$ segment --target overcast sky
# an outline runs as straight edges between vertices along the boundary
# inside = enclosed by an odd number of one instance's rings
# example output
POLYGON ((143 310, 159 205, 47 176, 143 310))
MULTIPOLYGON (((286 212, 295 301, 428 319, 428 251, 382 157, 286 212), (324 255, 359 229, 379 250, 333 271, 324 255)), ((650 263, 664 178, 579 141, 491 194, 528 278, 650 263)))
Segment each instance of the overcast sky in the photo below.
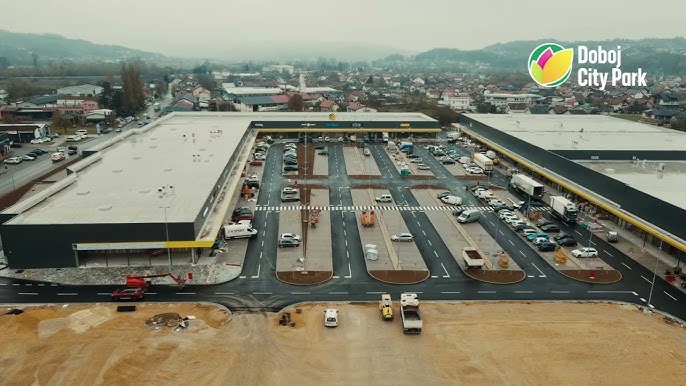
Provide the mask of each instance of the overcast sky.
POLYGON ((683 34, 686 3, 682 0, 658 0, 632 7, 625 2, 590 0, 560 1, 544 0, 495 1, 417 0, 351 0, 337 1, 315 0, 90 0, 5 0, 0 13, 0 28, 16 32, 55 33, 71 38, 80 38, 97 43, 114 44, 171 55, 212 57, 212 48, 218 45, 224 48, 256 42, 273 41, 365 42, 416 52, 438 47, 475 49, 499 42, 548 38, 564 40, 658 37, 668 38, 683 34))

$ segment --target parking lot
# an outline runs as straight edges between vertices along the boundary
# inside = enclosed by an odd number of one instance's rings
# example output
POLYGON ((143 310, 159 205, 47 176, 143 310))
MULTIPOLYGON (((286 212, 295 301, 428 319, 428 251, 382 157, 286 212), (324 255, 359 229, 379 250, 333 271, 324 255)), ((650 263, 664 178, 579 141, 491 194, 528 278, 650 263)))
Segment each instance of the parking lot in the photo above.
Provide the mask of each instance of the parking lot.
POLYGON ((381 173, 374 159, 371 155, 364 156, 364 149, 359 147, 346 146, 342 146, 346 169, 348 175, 353 176, 364 177, 368 176, 374 178, 381 177, 381 173))

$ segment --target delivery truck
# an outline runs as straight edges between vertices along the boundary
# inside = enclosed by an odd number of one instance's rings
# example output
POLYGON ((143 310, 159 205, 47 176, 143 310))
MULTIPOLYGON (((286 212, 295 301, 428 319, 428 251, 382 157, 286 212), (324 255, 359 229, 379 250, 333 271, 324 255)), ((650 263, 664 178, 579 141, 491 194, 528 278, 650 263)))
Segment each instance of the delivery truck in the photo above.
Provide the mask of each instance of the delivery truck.
POLYGON ((528 196, 533 200, 539 200, 543 198, 543 185, 539 183, 531 178, 523 174, 517 173, 519 174, 513 174, 510 182, 510 186, 515 190, 520 192, 528 196))
POLYGON ((574 223, 577 219, 578 211, 575 204, 566 198, 561 196, 551 196, 550 199, 551 213, 565 222, 570 223, 574 223))
POLYGON ((252 228, 252 222, 249 220, 240 220, 242 221, 234 222, 223 225, 223 230, 225 239, 246 238, 250 238, 255 236, 259 232, 252 228))
POLYGON ((422 330, 423 324, 419 310, 419 301, 416 293, 402 293, 400 300, 400 308, 402 320, 403 334, 420 334, 422 330))
POLYGON ((474 163, 482 169, 486 173, 491 173, 493 170, 493 161, 484 154, 478 153, 477 152, 474 156, 474 163))

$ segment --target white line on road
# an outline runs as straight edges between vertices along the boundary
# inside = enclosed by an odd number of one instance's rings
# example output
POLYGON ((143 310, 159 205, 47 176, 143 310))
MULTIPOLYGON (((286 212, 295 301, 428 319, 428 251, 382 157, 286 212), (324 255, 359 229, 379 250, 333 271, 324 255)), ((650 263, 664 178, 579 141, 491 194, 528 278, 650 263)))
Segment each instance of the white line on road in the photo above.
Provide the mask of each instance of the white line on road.
POLYGON ((436 251, 433 251, 436 257, 438 257, 438 255, 436 251))
POLYGON ((423 229, 422 232, 424 235, 425 237, 426 235, 426 233, 423 229))
POLYGON ((339 279, 339 276, 334 276, 331 278, 335 279, 339 279))
POLYGON ((79 294, 77 293, 57 293, 58 296, 76 296, 79 294))
POLYGON ((13 286, 18 286, 21 284, 19 283, 12 283, 13 286))
POLYGON ((438 278, 438 276, 436 275, 432 275, 431 278, 438 278))
POLYGON ((495 223, 491 221, 489 221, 492 226, 495 226, 495 223))
POLYGON ((411 212, 412 216, 416 218, 415 212, 413 211, 411 212))
POLYGON ((642 302, 646 302, 646 299, 641 297, 640 299, 642 302))
MULTIPOLYGON (((264 237, 266 235, 266 231, 264 230, 263 229, 262 236, 264 237)), ((262 246, 264 243, 265 242, 262 242, 262 246)))
POLYGON ((550 293, 557 294, 566 294, 571 292, 569 291, 561 291, 551 290, 550 293))
POLYGON ((53 283, 51 283, 52 288, 53 287, 57 286, 57 284, 53 283))
POLYGON ((574 230, 575 232, 581 236, 582 236, 582 233, 576 230, 574 230))
POLYGON ((41 283, 39 284, 36 285, 40 287, 42 286, 45 286, 45 284, 43 283, 41 283))
POLYGON ((653 309, 655 308, 652 304, 648 304, 649 307, 653 309))
POLYGON ((531 278, 535 277, 535 275, 527 275, 527 277, 531 278))
POLYGON ((621 264, 630 270, 631 270, 631 267, 630 267, 623 262, 621 262, 621 264))
POLYGON ((38 293, 34 292, 19 292, 18 295, 38 295, 38 293))
POLYGON ((631 293, 637 295, 637 293, 632 291, 628 291, 612 290, 588 290, 587 293, 631 293))
POLYGON ((218 292, 213 294, 217 295, 234 295, 234 293, 232 292, 218 292))
POLYGON ((193 292, 185 292, 187 293, 180 292, 175 293, 178 295, 194 295, 197 293, 193 292))
POLYGON ((291 292, 292 295, 308 295, 311 293, 309 292, 291 292))
POLYGON ((544 273, 533 263, 532 262, 532 266, 533 266, 539 271, 540 275, 539 277, 546 277, 544 273))
POLYGON ((444 278, 448 278, 451 276, 448 273, 447 269, 446 268, 442 262, 441 265, 445 273, 444 278))
POLYGON ((614 257, 611 253, 606 250, 602 250, 611 257, 614 257))
POLYGON ((430 240, 427 240, 428 243, 431 247, 432 245, 432 244, 430 240))
POLYGON ((508 240, 509 243, 513 246, 514 246, 514 243, 510 240, 508 240))
POLYGON ((30 283, 26 283, 25 286, 32 286, 34 285, 30 283))
POLYGON ((457 291, 443 291, 440 293, 445 294, 458 294, 461 292, 457 291))
POLYGON ((348 242, 347 239, 343 240, 345 241, 346 248, 348 246, 348 242))
POLYGON ((417 223, 420 227, 421 225, 421 224, 418 220, 417 223))
POLYGON ((5 286, 8 284, 6 283, 0 283, 0 286, 5 286))
POLYGON ((653 282, 642 275, 641 276, 642 278, 649 283, 651 283, 653 282))
POLYGON ((529 293, 533 293, 533 291, 514 291, 515 293, 522 294, 529 293))
POLYGON ((496 293, 496 291, 478 291, 479 294, 492 294, 496 293))
POLYGON ((112 293, 106 293, 98 292, 97 295, 108 296, 112 295, 110 294, 112 293))
POLYGON ((261 250, 259 257, 259 259, 262 259, 263 253, 261 250))
POLYGON ((154 292, 147 292, 146 295, 155 295, 158 293, 154 292))
POLYGON ((344 230, 344 236, 347 236, 347 233, 345 229, 344 230))
POLYGON ((384 292, 380 291, 369 291, 365 293, 369 294, 381 294, 384 292))
POLYGON ((346 257, 349 258, 349 252, 350 251, 346 250, 346 257))
POLYGON ((329 294, 334 295, 346 295, 349 293, 347 292, 329 292, 329 294))
POLYGON ((260 263, 258 266, 257 274, 251 277, 254 278, 259 278, 260 275, 261 265, 260 263))
MULTIPOLYGON (((343 221, 342 224, 343 227, 347 226, 345 225, 345 221, 343 221)), ((342 214, 343 216, 343 213, 342 214)))
POLYGON ((248 276, 239 276, 240 279, 244 279, 248 276))
POLYGON ((522 256, 526 257, 526 255, 521 251, 519 251, 522 256))
POLYGON ((273 293, 269 292, 253 292, 254 295, 270 295, 273 293))
POLYGON ((665 291, 663 291, 664 293, 675 301, 677 301, 677 299, 673 296, 665 291))
POLYGON ((345 278, 347 279, 352 278, 351 265, 352 264, 348 263, 349 273, 350 274, 344 277, 345 278))
MULTIPOLYGON (((261 243, 261 247, 264 247, 264 239, 261 243)), ((263 232, 263 237, 264 235, 264 230, 263 232)))
POLYGON ((504 232, 503 234, 502 230, 499 230, 499 233, 504 236, 504 232))

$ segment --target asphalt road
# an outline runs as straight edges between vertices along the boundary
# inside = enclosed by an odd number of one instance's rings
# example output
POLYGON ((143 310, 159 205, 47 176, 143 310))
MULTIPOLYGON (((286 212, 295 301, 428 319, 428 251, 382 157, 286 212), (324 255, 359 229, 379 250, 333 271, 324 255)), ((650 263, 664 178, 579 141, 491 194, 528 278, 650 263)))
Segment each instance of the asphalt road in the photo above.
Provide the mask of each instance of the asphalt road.
MULTIPOLYGON (((622 273, 624 279, 615 284, 599 285, 578 282, 562 276, 540 258, 529 243, 522 240, 493 214, 486 214, 480 220, 481 224, 525 271, 528 277, 522 282, 511 285, 491 285, 466 278, 455 262, 445 244, 451 241, 440 239, 433 226, 422 212, 403 211, 402 215, 412 233, 416 235, 418 248, 435 278, 416 285, 402 286, 380 283, 367 275, 357 231, 355 213, 347 211, 332 211, 332 243, 334 254, 334 278, 327 283, 313 286, 293 286, 279 282, 275 276, 276 241, 278 236, 278 216, 276 212, 256 211, 254 223, 260 232, 256 238, 250 241, 241 277, 228 283, 208 286, 188 286, 182 289, 156 285, 147 296, 146 301, 207 301, 218 302, 238 311, 276 310, 298 301, 377 300, 381 292, 389 292, 397 299, 400 292, 417 292, 423 300, 616 300, 646 305, 653 282, 653 274, 597 236, 592 239, 602 258, 622 273), (450 277, 444 277, 444 267, 450 277)), ((317 180, 316 184, 329 184, 331 205, 352 206, 350 186, 369 183, 387 185, 397 204, 418 205, 409 188, 428 181, 402 179, 380 145, 372 144, 372 154, 384 176, 379 179, 354 180, 347 176, 341 146, 330 144, 329 180, 317 180)), ((58 286, 49 284, 2 279, 0 283, 0 302, 8 303, 63 302, 89 302, 109 300, 109 294, 117 286, 58 286)), ((258 197, 258 205, 278 206, 280 189, 288 181, 281 176, 282 151, 278 145, 270 149, 264 168, 264 178, 258 197)), ((658 277, 654 282, 651 305, 686 320, 686 295, 658 277)), ((446 188, 460 193, 466 204, 481 205, 475 198, 464 192, 467 182, 453 177, 432 157, 422 154, 425 164, 429 165, 446 188)), ((567 228, 562 224, 563 230, 576 233, 580 241, 589 239, 590 233, 581 227, 567 228)), ((492 178, 499 180, 505 178, 496 174, 492 178)))

